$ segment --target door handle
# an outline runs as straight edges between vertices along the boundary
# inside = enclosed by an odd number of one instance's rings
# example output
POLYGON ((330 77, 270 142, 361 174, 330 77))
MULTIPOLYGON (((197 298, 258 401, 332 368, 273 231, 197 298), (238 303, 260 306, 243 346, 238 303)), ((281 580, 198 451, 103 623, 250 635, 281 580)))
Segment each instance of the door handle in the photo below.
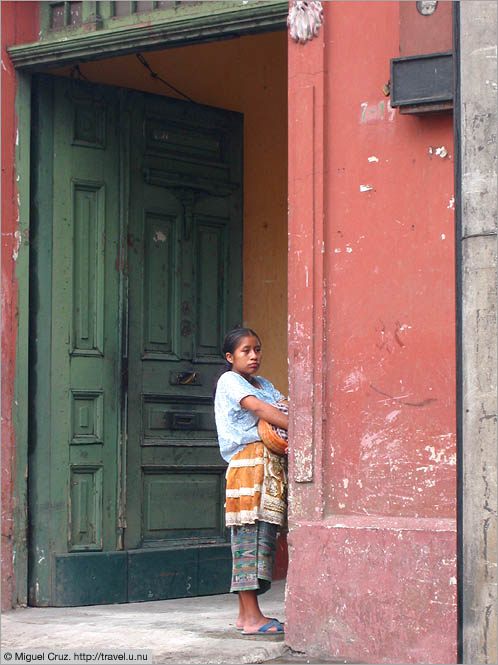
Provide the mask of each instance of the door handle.
POLYGON ((170 381, 171 385, 188 385, 197 386, 202 385, 201 377, 198 371, 183 371, 181 372, 171 372, 170 377, 170 381))
POLYGON ((179 380, 179 384, 183 385, 187 385, 192 383, 196 381, 197 376, 197 372, 183 372, 178 375, 179 380))

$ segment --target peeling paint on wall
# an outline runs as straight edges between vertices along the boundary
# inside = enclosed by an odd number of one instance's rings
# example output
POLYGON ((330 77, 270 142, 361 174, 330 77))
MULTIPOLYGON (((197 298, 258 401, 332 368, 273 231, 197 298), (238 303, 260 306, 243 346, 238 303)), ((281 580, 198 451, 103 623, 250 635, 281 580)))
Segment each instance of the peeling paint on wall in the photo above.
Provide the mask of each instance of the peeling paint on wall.
POLYGON ((439 147, 435 147, 429 146, 429 147, 428 151, 429 155, 434 155, 439 157, 442 159, 446 158, 448 156, 448 152, 445 146, 444 145, 439 147))
POLYGON ((347 377, 344 380, 343 389, 347 392, 351 392, 358 391, 362 383, 366 378, 363 371, 362 367, 358 368, 349 373, 347 377))
POLYGON ((12 257, 14 261, 17 261, 18 256, 21 243, 22 240, 20 231, 16 230, 14 233, 15 242, 13 250, 12 257))
POLYGON ((401 410, 393 410, 395 411, 391 411, 386 417, 386 419, 388 422, 392 422, 401 412, 401 410))
MULTIPOLYGON (((447 454, 448 452, 445 448, 437 451, 434 446, 426 446, 424 449, 430 453, 429 459, 437 464, 444 463, 442 464, 456 465, 456 453, 447 454)), ((449 436, 453 439, 453 434, 448 435, 442 435, 441 438, 443 439, 449 436)), ((450 440, 450 448, 453 449, 453 440, 450 440)))

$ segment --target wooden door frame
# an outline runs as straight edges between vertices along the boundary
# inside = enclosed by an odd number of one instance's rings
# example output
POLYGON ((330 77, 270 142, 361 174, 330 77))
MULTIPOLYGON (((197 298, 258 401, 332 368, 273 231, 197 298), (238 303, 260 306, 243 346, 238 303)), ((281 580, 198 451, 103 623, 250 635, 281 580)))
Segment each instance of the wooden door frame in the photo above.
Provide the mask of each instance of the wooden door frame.
MULTIPOLYGON (((13 501, 16 507, 13 517, 13 543, 16 554, 14 565, 15 586, 12 602, 14 606, 28 605, 29 543, 30 522, 28 509, 29 443, 30 432, 29 407, 32 397, 29 385, 31 377, 29 343, 30 324, 31 272, 34 268, 29 246, 31 196, 31 152, 32 74, 41 73, 53 67, 123 55, 140 51, 156 50, 235 38, 239 36, 285 30, 289 2, 279 0, 265 3, 258 7, 241 8, 219 15, 188 18, 174 24, 173 31, 171 21, 160 21, 153 27, 133 26, 125 31, 113 32, 108 30, 47 42, 39 42, 8 47, 8 52, 16 68, 17 82, 16 108, 18 123, 15 170, 18 177, 20 238, 23 246, 17 262, 16 273, 19 283, 18 294, 17 341, 16 357, 14 426, 16 437, 13 501)), ((122 482, 120 505, 126 488, 122 482)))

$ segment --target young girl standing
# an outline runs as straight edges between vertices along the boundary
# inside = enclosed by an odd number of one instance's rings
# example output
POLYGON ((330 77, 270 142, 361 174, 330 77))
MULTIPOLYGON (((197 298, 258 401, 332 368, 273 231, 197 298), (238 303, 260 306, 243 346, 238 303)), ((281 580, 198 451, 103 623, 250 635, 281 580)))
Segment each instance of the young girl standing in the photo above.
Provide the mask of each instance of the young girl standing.
POLYGON ((256 375, 261 362, 261 343, 257 334, 247 327, 231 330, 226 336, 223 345, 223 353, 229 368, 218 380, 215 396, 215 416, 221 455, 228 462, 226 500, 226 525, 230 527, 233 559, 231 591, 238 593, 239 609, 237 628, 245 635, 283 635, 284 629, 279 620, 266 618, 260 610, 257 596, 270 588, 278 527, 286 523, 286 482, 285 457, 272 453, 261 443, 257 428, 258 420, 263 419, 279 428, 288 429, 288 416, 272 404, 286 399, 268 380, 256 375))

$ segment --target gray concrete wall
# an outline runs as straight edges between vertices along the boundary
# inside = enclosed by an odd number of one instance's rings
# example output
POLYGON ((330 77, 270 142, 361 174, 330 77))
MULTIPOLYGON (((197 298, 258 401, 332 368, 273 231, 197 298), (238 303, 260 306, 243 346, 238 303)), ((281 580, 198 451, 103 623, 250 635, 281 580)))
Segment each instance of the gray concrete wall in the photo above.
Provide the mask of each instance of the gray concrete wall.
POLYGON ((463 0, 460 4, 461 122, 461 166, 462 184, 461 198, 462 318, 462 376, 463 418, 462 422, 463 522, 463 577, 461 581, 463 598, 463 663, 497 663, 497 589, 496 585, 497 539, 497 345, 497 239, 496 235, 497 205, 496 139, 497 127, 497 4, 492 1, 463 0))

